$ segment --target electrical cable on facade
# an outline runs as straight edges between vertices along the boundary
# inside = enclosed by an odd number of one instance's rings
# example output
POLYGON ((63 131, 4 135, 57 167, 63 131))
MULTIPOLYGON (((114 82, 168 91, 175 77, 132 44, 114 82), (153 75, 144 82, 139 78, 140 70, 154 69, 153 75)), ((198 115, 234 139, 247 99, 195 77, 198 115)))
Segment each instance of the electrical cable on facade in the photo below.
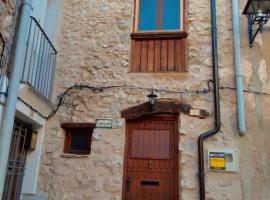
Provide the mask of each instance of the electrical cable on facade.
MULTIPOLYGON (((55 115, 58 111, 60 107, 64 104, 64 98, 68 95, 71 90, 78 90, 89 89, 93 91, 97 91, 102 92, 107 89, 121 88, 128 89, 148 90, 147 91, 153 90, 153 88, 148 88, 132 86, 123 85, 107 86, 102 86, 100 87, 96 86, 92 86, 81 84, 75 84, 65 90, 64 92, 59 95, 58 102, 52 112, 47 116, 45 116, 36 109, 19 97, 18 98, 19 100, 33 111, 35 112, 41 117, 45 119, 49 119, 55 115)), ((182 94, 180 95, 187 94, 205 94, 210 92, 211 90, 208 80, 207 87, 207 88, 198 89, 194 90, 177 91, 162 89, 155 89, 155 91, 160 92, 162 92, 174 94, 182 94)), ((6 95, 8 94, 4 93, 2 94, 6 95)))
MULTIPOLYGON (((251 93, 259 95, 267 95, 268 96, 269 95, 270 97, 270 93, 256 91, 244 89, 243 91, 246 93, 251 93)), ((223 86, 219 87, 219 89, 223 89, 224 91, 224 89, 231 90, 236 90, 236 88, 227 86, 223 86)))
MULTIPOLYGON (((148 88, 132 86, 123 85, 107 86, 101 86, 101 87, 85 85, 83 84, 74 84, 74 85, 66 89, 66 91, 59 95, 59 100, 54 110, 48 115, 47 119, 48 119, 54 116, 62 105, 63 105, 64 101, 64 98, 71 90, 76 89, 82 90, 83 89, 89 89, 93 91, 98 91, 102 92, 103 90, 117 88, 131 89, 146 90, 148 91, 153 90, 153 88, 148 88)), ((207 88, 198 89, 194 90, 176 91, 169 90, 163 89, 154 89, 154 90, 158 92, 162 92, 174 94, 182 94, 180 95, 187 94, 205 94, 210 92, 211 90, 209 83, 209 80, 207 86, 209 87, 207 88)))
POLYGON ((2 50, 0 54, 0 62, 2 62, 2 60, 5 48, 6 44, 5 46, 5 41, 3 36, 1 32, 0 31, 0 36, 2 44, 2 50))
MULTIPOLYGON (((81 84, 75 84, 68 88, 62 93, 58 96, 58 102, 52 112, 47 116, 44 115, 34 108, 29 104, 19 97, 18 98, 19 100, 33 111, 35 112, 41 117, 45 119, 49 119, 53 117, 58 111, 61 106, 64 105, 64 98, 68 95, 71 90, 75 89, 77 90, 90 89, 93 91, 97 91, 102 92, 107 89, 119 88, 130 89, 148 90, 147 91, 153 90, 152 88, 148 88, 132 86, 123 85, 107 86, 102 86, 100 87, 96 86, 92 86, 81 84)), ((213 81, 208 79, 207 84, 207 88, 198 89, 194 90, 176 91, 161 89, 155 89, 155 91, 159 92, 163 92, 173 94, 180 94, 181 96, 184 94, 206 94, 210 92, 211 92, 211 88, 210 83, 213 81)), ((265 95, 270 96, 270 93, 260 92, 248 90, 244 90, 244 92, 249 93, 251 93, 259 95, 265 95)), ((219 89, 223 90, 227 89, 228 90, 236 90, 236 88, 227 86, 220 86, 219 89)), ((7 95, 7 93, 0 93, 0 95, 3 94, 3 95, 7 95)))

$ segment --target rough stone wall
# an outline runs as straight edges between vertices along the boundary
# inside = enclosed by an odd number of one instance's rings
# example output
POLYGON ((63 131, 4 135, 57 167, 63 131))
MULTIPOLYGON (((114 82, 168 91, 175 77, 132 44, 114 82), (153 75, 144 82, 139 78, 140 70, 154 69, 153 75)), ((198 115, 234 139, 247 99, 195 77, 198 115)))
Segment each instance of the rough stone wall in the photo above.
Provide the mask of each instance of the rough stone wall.
MULTIPOLYGON (((44 141, 43 153, 39 179, 39 190, 48 192, 49 199, 56 200, 88 199, 99 200, 121 200, 125 127, 125 121, 120 116, 120 111, 147 101, 146 95, 150 92, 146 89, 136 89, 136 87, 162 89, 176 91, 187 91, 207 87, 206 83, 212 76, 210 7, 209 0, 189 0, 187 8, 188 35, 188 73, 129 73, 130 33, 132 25, 132 18, 133 0, 64 0, 62 4, 61 25, 57 44, 59 52, 54 85, 54 101, 58 100, 57 96, 75 83, 80 83, 92 86, 101 86, 124 85, 126 87, 93 91, 88 89, 78 90, 72 90, 57 114, 48 121, 46 135, 44 141), (64 132, 60 127, 60 123, 69 122, 94 122, 98 118, 113 118, 124 125, 114 129, 95 129, 93 134, 92 151, 90 156, 74 156, 63 154, 64 132)), ((206 140, 205 149, 214 148, 237 148, 239 157, 240 173, 220 173, 206 171, 206 195, 208 200, 270 200, 270 170, 270 136, 268 130, 270 122, 269 95, 246 92, 245 96, 247 123, 248 131, 244 137, 239 136, 237 130, 237 118, 235 90, 221 89, 221 114, 222 124, 221 131, 215 136, 206 140)), ((180 142, 179 146, 180 162, 180 196, 182 200, 191 200, 198 199, 197 162, 197 137, 203 132, 212 128, 214 118, 198 119, 182 114, 179 119, 180 142)), ((270 34, 263 33, 262 37, 257 39, 253 49, 249 49, 246 31, 246 18, 241 15, 241 47, 245 89, 260 92, 269 93, 270 62, 269 57, 269 52, 263 51, 268 48, 270 34)), ((217 0, 217 18, 220 82, 221 86, 235 87, 232 33, 231 2, 217 0)), ((213 103, 212 94, 178 94, 166 92, 158 92, 159 98, 169 98, 180 99, 196 108, 205 109, 209 112, 213 113, 213 103)), ((245 2, 241 0, 239 6, 242 12, 245 2)))
MULTIPOLYGON (((1 0, 0 3, 0 32, 4 40, 6 46, 9 41, 10 34, 12 30, 12 22, 14 17, 14 13, 16 4, 15 0, 7 0, 5 1, 1 0)), ((3 49, 3 42, 4 41, 0 40, 0 54, 2 53, 3 49)))

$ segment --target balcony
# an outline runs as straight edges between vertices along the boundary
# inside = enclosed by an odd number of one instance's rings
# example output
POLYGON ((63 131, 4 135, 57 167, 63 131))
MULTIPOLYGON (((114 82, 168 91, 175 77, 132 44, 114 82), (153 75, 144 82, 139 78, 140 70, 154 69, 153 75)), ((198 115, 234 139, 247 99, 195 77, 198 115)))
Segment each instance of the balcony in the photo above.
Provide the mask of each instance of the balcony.
POLYGON ((31 16, 27 42, 27 46, 22 77, 22 82, 27 84, 39 95, 47 100, 51 100, 55 68, 56 59, 57 51, 41 26, 35 18, 31 16))

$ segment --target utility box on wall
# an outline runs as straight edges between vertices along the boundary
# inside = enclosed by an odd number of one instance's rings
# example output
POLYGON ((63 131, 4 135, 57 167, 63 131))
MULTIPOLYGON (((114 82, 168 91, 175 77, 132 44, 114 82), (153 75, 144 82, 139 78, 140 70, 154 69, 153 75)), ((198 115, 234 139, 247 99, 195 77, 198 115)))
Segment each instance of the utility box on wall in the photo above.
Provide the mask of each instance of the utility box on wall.
POLYGON ((211 171, 230 172, 233 172, 238 173, 239 171, 239 166, 237 149, 211 149, 209 150, 208 151, 208 169, 211 171))

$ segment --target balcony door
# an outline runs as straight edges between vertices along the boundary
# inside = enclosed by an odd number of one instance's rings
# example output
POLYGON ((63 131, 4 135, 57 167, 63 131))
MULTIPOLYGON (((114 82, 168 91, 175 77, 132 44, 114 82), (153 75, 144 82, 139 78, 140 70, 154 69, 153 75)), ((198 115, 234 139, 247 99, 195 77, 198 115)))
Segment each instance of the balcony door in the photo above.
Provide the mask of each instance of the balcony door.
POLYGON ((123 200, 174 200, 178 199, 178 152, 177 117, 165 115, 167 116, 153 116, 138 120, 131 120, 127 121, 126 134, 125 161, 123 192, 123 200))

